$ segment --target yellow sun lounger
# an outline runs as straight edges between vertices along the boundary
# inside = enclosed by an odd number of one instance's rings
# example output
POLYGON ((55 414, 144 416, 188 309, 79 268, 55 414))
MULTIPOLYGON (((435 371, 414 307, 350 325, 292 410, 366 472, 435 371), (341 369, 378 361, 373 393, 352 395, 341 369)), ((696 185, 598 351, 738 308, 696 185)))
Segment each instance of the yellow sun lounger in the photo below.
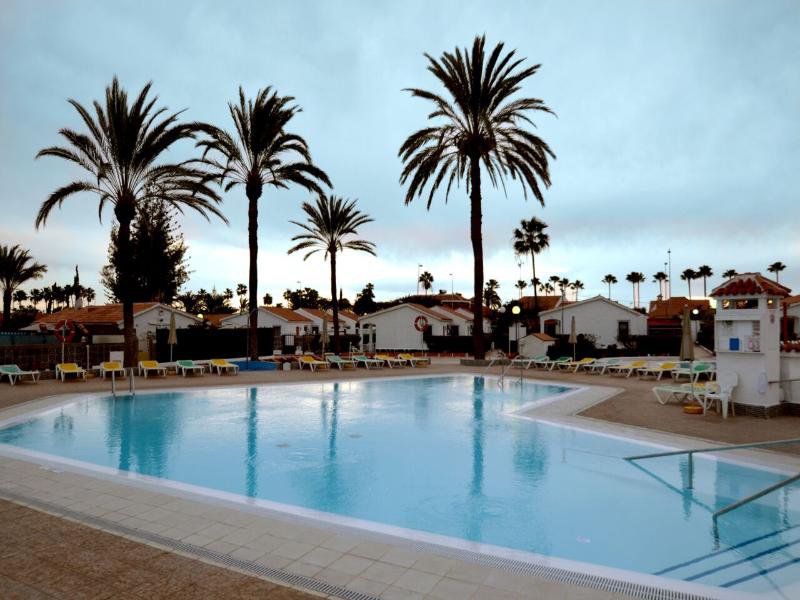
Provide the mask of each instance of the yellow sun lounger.
POLYGON ((213 374, 215 369, 220 376, 223 372, 237 374, 239 370, 239 366, 235 364, 230 362, 226 359, 211 359, 210 364, 211 370, 213 374))
POLYGON ((86 376, 86 371, 75 363, 58 363, 56 366, 56 378, 65 381, 67 375, 70 374, 74 375, 76 379, 81 377, 85 382, 86 376))
POLYGON ((318 369, 329 369, 329 365, 327 361, 321 361, 317 360, 312 356, 304 355, 299 357, 300 371, 304 365, 308 367, 312 372, 318 369))
POLYGON ((393 357, 386 354, 375 354, 374 358, 379 360, 383 360, 390 368, 394 368, 396 366, 402 367, 407 364, 407 360, 397 357, 393 357))
POLYGON ((119 361, 105 361, 100 364, 101 376, 103 380, 108 375, 125 377, 125 370, 119 361))
POLYGON ((417 357, 408 353, 402 353, 398 354, 398 358, 403 360, 415 367, 421 366, 426 367, 431 366, 431 362, 430 358, 426 357, 417 357))
POLYGON ((144 361, 139 361, 139 374, 144 376, 144 378, 147 378, 149 373, 155 373, 156 375, 165 376, 167 375, 167 371, 166 367, 161 366, 157 361, 151 360, 144 361))
POLYGON ((677 368, 677 362, 662 362, 660 365, 641 368, 637 369, 638 377, 641 378, 648 376, 652 376, 656 378, 656 380, 660 380, 664 373, 670 373, 677 368))
POLYGON ((633 372, 640 368, 643 368, 647 366, 647 361, 643 360, 637 360, 629 363, 610 366, 607 371, 609 375, 620 374, 624 374, 626 378, 629 378, 633 372))

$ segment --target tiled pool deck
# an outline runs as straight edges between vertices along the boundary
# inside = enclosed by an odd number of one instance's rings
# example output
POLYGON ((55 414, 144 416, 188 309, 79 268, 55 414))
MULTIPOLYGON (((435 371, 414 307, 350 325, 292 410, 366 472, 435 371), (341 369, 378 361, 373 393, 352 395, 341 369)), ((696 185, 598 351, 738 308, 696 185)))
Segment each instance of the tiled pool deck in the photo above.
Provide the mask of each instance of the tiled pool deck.
MULTIPOLYGON (((205 497, 161 489, 149 483, 31 462, 7 456, 0 458, 0 497, 146 545, 223 567, 237 579, 245 574, 327 597, 359 599, 384 598, 492 599, 517 598, 623 598, 648 596, 648 588, 605 583, 604 590, 570 582, 589 583, 589 579, 554 570, 525 569, 516 564, 469 552, 404 540, 205 497)), ((545 374, 533 371, 525 375, 537 379, 553 378, 593 385, 582 393, 535 409, 537 418, 677 447, 697 447, 710 442, 577 415, 580 411, 624 398, 634 413, 646 403, 655 404, 649 392, 652 383, 598 377, 545 374)), ((137 389, 208 385, 263 383, 276 381, 385 376, 420 375, 420 370, 388 371, 350 373, 244 373, 236 378, 203 377, 192 380, 175 377, 158 381, 137 380, 137 389)), ((29 401, 50 394, 108 390, 108 383, 93 382, 67 385, 47 381, 35 386, 0 387, 0 404, 9 407, 0 413, 0 420, 58 400, 58 396, 29 401)), ((800 471, 800 457, 785 453, 741 452, 749 460, 800 471)), ((767 438, 766 421, 742 416, 734 426, 750 432, 760 426, 767 438)), ((715 432, 731 436, 731 428, 709 416, 705 438, 712 439, 715 432)), ((660 407, 660 421, 681 420, 675 407, 660 407)), ((433 373, 472 371, 451 365, 437 365, 427 371, 433 373)), ((231 594, 216 592, 208 597, 238 597, 231 587, 231 594)), ((82 538, 76 536, 74 552, 81 552, 82 538)))

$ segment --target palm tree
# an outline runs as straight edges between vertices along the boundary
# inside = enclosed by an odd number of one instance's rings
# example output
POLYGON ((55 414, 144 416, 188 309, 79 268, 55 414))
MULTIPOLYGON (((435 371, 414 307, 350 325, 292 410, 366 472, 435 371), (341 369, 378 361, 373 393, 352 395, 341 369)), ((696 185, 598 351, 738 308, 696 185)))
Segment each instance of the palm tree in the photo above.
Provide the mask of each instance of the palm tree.
POLYGON ((83 288, 83 298, 86 300, 87 304, 92 304, 96 297, 96 293, 93 288, 89 287, 83 288))
POLYGON ((698 278, 698 275, 696 271, 690 268, 687 268, 681 273, 680 278, 687 282, 688 288, 688 296, 691 300, 692 295, 691 290, 691 281, 698 278))
POLYGON ((554 276, 550 276, 548 281, 552 284, 551 285, 553 293, 555 293, 556 289, 560 285, 561 279, 558 275, 552 275, 554 276))
POLYGON ((612 274, 606 274, 602 280, 602 282, 608 285, 608 299, 611 300, 611 285, 618 283, 617 278, 612 274))
POLYGON ((292 103, 295 98, 280 96, 269 87, 259 91, 254 100, 247 100, 240 86, 238 104, 229 103, 229 110, 236 129, 235 135, 211 125, 201 124, 197 127, 209 136, 197 144, 204 149, 203 162, 211 168, 217 180, 226 192, 239 185, 244 186, 248 201, 249 287, 250 327, 250 359, 258 359, 258 312, 254 310, 258 305, 258 201, 262 195, 264 186, 287 189, 291 183, 317 194, 323 193, 320 183, 331 186, 326 174, 312 163, 307 143, 302 137, 285 130, 291 120, 301 109, 292 103))
POLYGON ((115 77, 106 91, 105 106, 94 102, 96 117, 75 100, 68 100, 79 114, 88 130, 88 134, 65 129, 59 131, 69 144, 65 147, 47 147, 36 155, 59 157, 76 164, 87 172, 87 179, 74 181, 56 190, 43 202, 36 219, 37 228, 44 225, 52 210, 69 196, 81 192, 91 192, 99 197, 99 215, 108 202, 112 205, 118 225, 117 232, 119 294, 123 307, 123 332, 125 344, 125 366, 132 367, 137 359, 137 338, 133 323, 133 313, 130 239, 132 222, 136 214, 152 201, 160 200, 180 211, 184 208, 194 209, 206 218, 212 213, 226 220, 216 206, 220 198, 203 182, 204 173, 187 163, 158 163, 159 158, 176 142, 194 137, 195 126, 178 123, 179 112, 165 116, 166 108, 153 109, 158 97, 148 98, 151 84, 146 84, 130 106, 127 94, 115 77))
POLYGON ((775 262, 768 266, 767 270, 770 272, 775 274, 776 278, 776 282, 780 283, 779 282, 780 272, 786 269, 786 265, 779 261, 775 262))
POLYGON ((525 280, 518 280, 515 286, 519 291, 519 296, 521 300, 523 292, 527 287, 528 285, 525 280))
POLYGON ((668 278, 667 274, 663 272, 656 272, 653 277, 653 282, 657 282, 659 285, 659 294, 662 298, 666 298, 666 282, 668 278))
POLYGON ((434 278, 430 272, 426 271, 421 274, 419 278, 419 282, 422 286, 425 291, 426 295, 427 295, 432 286, 434 278))
POLYGON ((30 280, 41 278, 48 268, 38 263, 34 262, 28 250, 23 250, 19 245, 9 246, 0 244, 0 286, 3 290, 3 326, 9 327, 13 295, 19 286, 30 280))
POLYGON ((340 350, 339 327, 339 298, 337 294, 337 253, 349 249, 365 252, 375 255, 375 245, 371 242, 359 239, 347 239, 358 234, 358 227, 373 221, 373 219, 356 209, 356 200, 347 200, 334 196, 319 195, 315 205, 306 202, 301 206, 308 217, 308 223, 291 222, 305 231, 293 237, 292 241, 299 242, 289 250, 288 254, 307 249, 304 259, 322 250, 326 259, 330 256, 332 309, 333 315, 333 349, 337 354, 340 350))
POLYGON ((522 82, 535 74, 541 65, 521 68, 522 59, 516 59, 514 51, 504 53, 504 43, 497 44, 487 57, 484 37, 476 37, 471 50, 457 48, 454 52, 445 52, 438 60, 426 54, 428 69, 444 86, 450 99, 439 94, 415 88, 409 90, 413 96, 432 102, 435 107, 428 117, 437 122, 410 135, 402 145, 398 153, 405 164, 399 182, 408 184, 405 200, 406 205, 423 194, 427 184, 431 183, 427 199, 428 209, 437 189, 446 182, 445 202, 454 182, 464 180, 470 197, 471 231, 474 264, 473 337, 475 358, 484 359, 483 314, 481 304, 484 278, 483 259, 481 166, 485 171, 492 185, 503 184, 508 177, 520 182, 524 197, 530 192, 544 206, 541 186, 550 187, 548 160, 555 157, 546 142, 523 127, 532 123, 529 113, 538 111, 552 113, 541 100, 533 98, 510 99, 521 87, 522 82))
POLYGON ((13 301, 18 303, 17 304, 18 309, 22 309, 22 303, 30 298, 29 297, 26 291, 21 289, 17 289, 13 294, 13 301))
POLYGON ((542 286, 543 292, 547 295, 554 294, 555 292, 555 288, 553 284, 548 281, 549 282, 545 282, 542 286))
POLYGON ((42 290, 38 288, 32 288, 30 292, 30 299, 32 303, 33 308, 37 309, 39 304, 43 298, 42 290))
POLYGON ((498 309, 502 303, 498 293, 497 292, 501 284, 496 280, 491 277, 486 283, 485 289, 483 291, 483 298, 486 306, 494 310, 498 309))
MULTIPOLYGON (((533 280, 537 279, 536 275, 535 256, 549 246, 549 234, 544 231, 549 226, 535 217, 533 217, 527 220, 523 219, 520 223, 520 227, 514 229, 513 234, 513 247, 515 252, 519 255, 530 254, 532 263, 532 268, 533 280)), ((534 307, 535 313, 538 319, 538 294, 534 285, 534 307)))
POLYGON ((577 303, 578 299, 579 291, 584 289, 585 287, 584 283, 579 280, 575 280, 575 281, 571 283, 570 287, 575 293, 575 300, 577 303))
POLYGON ((703 282, 703 297, 707 297, 707 279, 713 275, 713 272, 710 266, 706 265, 702 265, 698 267, 696 273, 698 278, 702 278, 703 282))
POLYGON ((729 269, 724 272, 723 272, 722 276, 729 280, 737 276, 738 274, 736 270, 734 269, 729 269))
POLYGON ((639 272, 631 272, 626 276, 626 280, 632 284, 633 292, 633 300, 634 308, 638 308, 639 304, 639 289, 640 283, 644 281, 645 277, 643 273, 639 272))

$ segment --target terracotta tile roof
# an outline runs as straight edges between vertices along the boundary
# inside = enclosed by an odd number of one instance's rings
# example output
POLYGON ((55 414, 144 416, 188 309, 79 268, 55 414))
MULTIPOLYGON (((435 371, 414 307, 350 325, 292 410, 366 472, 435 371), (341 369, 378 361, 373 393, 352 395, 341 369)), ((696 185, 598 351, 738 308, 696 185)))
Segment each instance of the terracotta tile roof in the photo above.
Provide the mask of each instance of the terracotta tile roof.
MULTIPOLYGON (((559 295, 538 295, 538 306, 540 311, 549 310, 557 306, 562 297, 559 295)), ((521 307, 526 310, 530 310, 534 309, 534 303, 535 299, 534 296, 523 296, 520 300, 521 307)))
POLYGON ((222 319, 238 313, 227 313, 207 314, 203 314, 204 321, 208 322, 215 327, 220 327, 222 319))
POLYGON ((435 306, 430 309, 435 312, 442 311, 446 313, 454 315, 460 319, 473 319, 473 314, 465 309, 454 309, 444 306, 435 306), (468 315, 464 313, 468 313, 469 317, 468 315))
POLYGON ((299 322, 310 323, 311 321, 305 317, 288 308, 268 306, 262 306, 260 308, 284 320, 291 322, 299 322))
POLYGON ((654 300, 650 302, 648 314, 648 319, 678 319, 682 316, 684 308, 687 304, 690 310, 697 308, 702 310, 710 308, 710 304, 708 300, 704 299, 691 299, 684 297, 672 297, 668 299, 654 300))
POLYGON ((405 305, 411 307, 416 310, 432 317, 440 321, 453 321, 450 318, 440 314, 425 307, 414 303, 408 303, 405 305))
MULTIPOLYGON (((329 314, 321 310, 312 308, 297 309, 302 310, 307 313, 317 318, 328 322, 332 322, 332 315, 329 314)), ((302 313, 298 313, 298 314, 302 316, 302 313)))
POLYGON ((439 294, 433 295, 430 297, 440 303, 470 303, 470 301, 464 297, 459 293, 452 294, 439 294))
POLYGON ((339 315, 347 318, 353 321, 358 321, 359 317, 353 312, 349 310, 345 309, 340 309, 339 311, 339 315))
MULTIPOLYGON (((89 306, 78 309, 72 308, 67 308, 57 312, 43 315, 36 321, 37 323, 54 324, 63 319, 73 320, 84 324, 105 323, 116 323, 123 320, 122 304, 106 304, 108 305, 89 306)), ((138 314, 159 304, 155 302, 146 302, 142 303, 134 303, 134 315, 138 314)))
POLYGON ((711 297, 767 294, 772 296, 789 297, 791 290, 775 281, 767 278, 759 273, 746 273, 737 276, 714 289, 711 293, 711 297))
POLYGON ((800 303, 800 295, 794 295, 783 299, 781 302, 786 305, 789 306, 799 303, 800 303))

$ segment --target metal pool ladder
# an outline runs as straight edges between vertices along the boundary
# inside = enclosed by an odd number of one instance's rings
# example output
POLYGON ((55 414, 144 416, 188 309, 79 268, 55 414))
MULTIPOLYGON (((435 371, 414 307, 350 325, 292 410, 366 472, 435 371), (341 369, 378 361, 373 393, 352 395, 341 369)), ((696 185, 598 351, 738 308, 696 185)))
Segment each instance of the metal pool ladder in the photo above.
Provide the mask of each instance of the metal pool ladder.
MULTIPOLYGON (((128 380, 129 386, 129 392, 133 397, 136 394, 135 389, 134 372, 134 368, 130 368, 130 372, 128 380)), ((111 383, 112 395, 116 398, 116 387, 115 374, 113 371, 111 374, 111 383)))
MULTIPOLYGON (((694 472, 693 455, 698 453, 711 452, 719 452, 739 449, 768 447, 781 445, 800 444, 800 438, 789 439, 752 443, 696 449, 671 451, 625 457, 626 461, 631 461, 684 454, 688 454, 688 489, 693 489, 693 476, 694 472)), ((771 485, 740 500, 732 503, 714 512, 712 516, 715 526, 718 517, 736 509, 776 490, 786 486, 800 479, 800 473, 771 485)))

